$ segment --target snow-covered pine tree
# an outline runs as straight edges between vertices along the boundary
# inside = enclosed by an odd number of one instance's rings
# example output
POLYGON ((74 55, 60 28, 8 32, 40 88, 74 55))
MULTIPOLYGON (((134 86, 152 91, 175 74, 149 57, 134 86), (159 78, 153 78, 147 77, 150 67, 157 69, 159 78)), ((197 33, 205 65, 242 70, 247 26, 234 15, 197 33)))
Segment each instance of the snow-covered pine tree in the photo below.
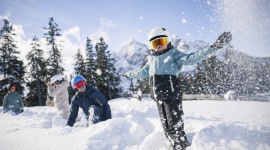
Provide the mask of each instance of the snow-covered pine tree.
MULTIPOLYGON (((225 56, 227 60, 226 65, 227 63, 227 68, 231 69, 230 77, 232 78, 232 81, 229 81, 232 87, 231 90, 235 91, 235 95, 247 97, 251 95, 254 95, 259 92, 262 92, 263 87, 266 87, 263 85, 267 85, 267 73, 269 76, 269 68, 265 67, 263 67, 269 65, 270 61, 269 62, 270 59, 266 57, 259 58, 249 56, 243 53, 233 50, 233 48, 231 48, 226 50, 225 56)), ((269 91, 269 87, 267 90, 267 87, 264 91, 264 92, 269 91)))
POLYGON ((46 33, 44 33, 47 43, 47 45, 50 45, 51 47, 49 51, 49 56, 47 60, 47 79, 49 79, 53 76, 57 74, 63 74, 64 70, 65 69, 61 66, 62 60, 61 49, 59 49, 60 47, 60 43, 59 46, 56 42, 56 38, 60 36, 61 36, 60 31, 62 31, 58 28, 58 24, 54 22, 54 20, 52 16, 50 19, 49 17, 49 27, 44 27, 42 28, 46 30, 46 33))
POLYGON ((225 91, 223 92, 225 93, 229 91, 229 90, 234 91, 236 90, 236 86, 234 81, 236 80, 236 76, 234 76, 236 71, 237 71, 237 65, 236 63, 232 61, 231 57, 233 52, 233 48, 234 47, 230 46, 226 48, 224 55, 224 62, 222 68, 224 72, 224 80, 223 78, 224 83, 223 83, 225 91))
POLYGON ((256 75, 258 78, 258 82, 260 86, 260 89, 257 91, 260 93, 270 93, 270 57, 267 58, 266 57, 264 63, 263 61, 261 67, 258 67, 259 70, 258 71, 256 75))
POLYGON ((111 99, 115 98, 120 97, 120 96, 122 92, 122 88, 120 87, 120 83, 121 81, 120 76, 116 69, 114 65, 115 63, 114 57, 113 59, 112 57, 109 50, 106 53, 108 60, 108 73, 109 77, 107 78, 109 78, 108 83, 110 99, 111 99))
MULTIPOLYGON (((85 61, 80 50, 79 48, 75 56, 74 57, 75 60, 74 69, 76 75, 83 75, 81 76, 86 77, 88 74, 86 70, 85 61)), ((88 83, 88 80, 87 81, 88 83)))
MULTIPOLYGON (((68 86, 69 99, 69 103, 71 103, 71 100, 74 95, 75 95, 76 91, 72 86, 68 86)), ((70 74, 69 79, 70 82, 74 76, 75 75, 70 74)))
POLYGON ((197 94, 198 90, 197 92, 196 90, 195 86, 196 88, 195 81, 194 82, 195 78, 194 78, 193 74, 188 73, 184 75, 186 76, 185 77, 187 82, 186 81, 187 85, 185 86, 186 88, 186 93, 189 94, 197 94))
POLYGON ((95 59, 96 55, 93 50, 93 47, 91 43, 91 39, 88 37, 87 36, 86 47, 86 62, 85 60, 86 71, 87 73, 85 77, 88 83, 92 84, 90 85, 95 85, 96 73, 95 74, 96 68, 95 69, 96 65, 95 59))
POLYGON ((226 63, 225 65, 223 61, 221 61, 214 55, 203 61, 197 64, 197 71, 194 76, 195 76, 195 88, 196 94, 225 94, 227 90, 228 87, 227 86, 228 77, 226 71, 229 71, 227 67, 226 69, 226 63))
POLYGON ((196 83, 195 88, 196 94, 201 94, 206 93, 206 76, 204 70, 203 72, 204 67, 203 63, 197 63, 197 71, 194 78, 196 79, 196 83))
POLYGON ((131 77, 130 81, 129 92, 130 90, 131 94, 134 94, 135 90, 134 84, 133 83, 133 79, 131 77))
POLYGON ((226 61, 222 61, 218 59, 216 58, 218 57, 215 57, 215 61, 216 65, 215 70, 215 77, 216 75, 215 79, 214 83, 216 83, 212 86, 215 86, 216 89, 214 90, 215 92, 215 94, 222 95, 228 92, 229 89, 230 91, 230 85, 228 83, 231 79, 230 80, 229 72, 228 68, 226 64, 226 61))
MULTIPOLYGON (((96 64, 96 74, 97 72, 96 81, 96 87, 105 95, 108 100, 111 98, 113 98, 112 95, 112 88, 116 91, 120 91, 119 85, 120 79, 118 80, 116 76, 120 77, 118 76, 120 75, 116 75, 116 71, 113 64, 114 64, 113 60, 111 57, 111 55, 108 49, 108 45, 107 45, 102 37, 101 37, 95 47, 97 53, 96 64)), ((119 94, 115 94, 113 95, 117 95, 119 94)))
POLYGON ((101 37, 99 42, 97 43, 96 44, 95 48, 97 53, 96 64, 97 74, 96 78, 96 82, 95 86, 105 95, 108 100, 110 96, 109 95, 108 82, 109 78, 107 68, 108 63, 108 59, 106 55, 106 51, 108 47, 105 42, 103 38, 101 37))
POLYGON ((27 106, 44 106, 45 104, 47 94, 46 88, 47 88, 45 80, 46 80, 46 69, 42 69, 47 67, 46 66, 46 62, 44 58, 44 52, 40 47, 39 41, 37 37, 35 36, 34 36, 31 43, 32 48, 30 52, 26 55, 27 61, 28 59, 28 64, 27 64, 30 69, 30 71, 27 78, 28 82, 26 84, 29 90, 29 92, 26 97, 26 100, 27 106))
POLYGON ((217 57, 213 56, 205 60, 200 63, 198 63, 196 72, 195 77, 196 86, 195 87, 199 94, 217 94, 222 95, 228 92, 229 90, 234 91, 235 95, 242 99, 247 98, 252 95, 256 95, 256 93, 269 92, 269 84, 270 84, 268 79, 270 70, 270 58, 266 57, 258 58, 249 56, 243 53, 237 51, 233 49, 233 46, 229 45, 226 49, 223 55, 224 60, 217 59, 217 57))
POLYGON ((186 78, 185 78, 183 73, 179 73, 178 76, 179 82, 180 80, 181 91, 183 94, 186 93, 187 89, 187 82, 186 78))
MULTIPOLYGON (((0 72, 1 73, 0 86, 2 87, 0 90, 0 98, 3 99, 3 96, 7 93, 6 86, 11 83, 15 83, 17 85, 16 90, 18 92, 22 94, 25 88, 21 85, 25 82, 24 79, 25 69, 23 61, 18 59, 20 58, 17 56, 21 53, 17 49, 17 47, 13 38, 16 34, 14 29, 13 28, 13 27, 7 19, 3 19, 3 23, 4 23, 2 28, 0 31, 0 39, 1 43, 0 48, 0 60, 1 68, 0 66, 1 71, 0 72)), ((2 104, 1 100, 0 104, 2 104)))

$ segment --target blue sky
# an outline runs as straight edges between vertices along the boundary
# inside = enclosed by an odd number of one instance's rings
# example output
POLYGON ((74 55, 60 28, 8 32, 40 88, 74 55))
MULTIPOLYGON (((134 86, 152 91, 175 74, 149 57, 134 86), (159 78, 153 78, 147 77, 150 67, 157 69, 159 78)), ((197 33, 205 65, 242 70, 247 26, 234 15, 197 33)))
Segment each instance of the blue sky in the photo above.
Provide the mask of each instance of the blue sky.
MULTIPOLYGON (((18 34, 18 46, 22 51, 23 57, 29 50, 31 40, 35 34, 40 39, 41 43, 45 43, 43 37, 44 31, 41 27, 47 27, 49 19, 52 16, 61 30, 62 35, 61 40, 64 40, 63 47, 64 63, 71 65, 70 61, 78 49, 84 50, 87 35, 92 39, 94 44, 102 35, 108 45, 110 50, 114 52, 119 50, 126 44, 133 39, 141 43, 147 44, 147 35, 150 30, 155 27, 165 27, 169 31, 171 35, 176 35, 187 40, 203 40, 209 43, 214 42, 219 35, 224 31, 231 31, 233 35, 233 42, 238 49, 252 56, 270 56, 270 25, 270 4, 269 0, 240 0, 236 1, 232 0, 221 0, 217 1, 211 0, 170 0, 166 1, 162 0, 81 0, 79 1, 65 0, 0 0, 0 19, 7 18, 14 26, 18 34)), ((46 46, 41 47, 46 51, 46 46)), ((1 28, 4 22, 0 22, 1 28)))
POLYGON ((0 12, 1 16, 7 16, 12 24, 18 24, 22 25, 26 36, 30 37, 35 34, 41 38, 44 32, 41 28, 48 25, 49 17, 54 17, 55 20, 59 27, 63 31, 78 26, 80 30, 81 37, 84 38, 84 37, 95 33, 101 30, 107 33, 111 40, 119 41, 127 41, 134 38, 140 42, 146 42, 147 33, 153 28, 158 26, 167 28, 171 34, 175 34, 187 39, 202 39, 210 42, 214 40, 215 35, 209 33, 213 26, 208 16, 212 15, 210 9, 211 5, 207 4, 206 1, 176 0, 165 1, 157 0, 94 0, 84 0, 80 1, 62 0, 57 1, 49 0, 45 1, 37 0, 1 0, 1 7, 0 12))

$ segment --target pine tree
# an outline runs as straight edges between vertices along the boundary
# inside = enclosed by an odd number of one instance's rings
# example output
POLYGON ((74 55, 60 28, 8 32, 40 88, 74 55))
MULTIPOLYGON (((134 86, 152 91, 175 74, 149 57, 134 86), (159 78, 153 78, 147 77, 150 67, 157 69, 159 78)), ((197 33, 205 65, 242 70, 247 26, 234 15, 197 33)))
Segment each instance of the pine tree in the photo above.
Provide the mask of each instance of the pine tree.
POLYGON ((96 66, 95 59, 96 56, 94 52, 93 53, 93 48, 91 43, 91 39, 87 37, 86 46, 86 62, 85 60, 86 71, 87 73, 85 77, 88 83, 92 84, 90 85, 95 85, 95 77, 96 79, 95 74, 96 69, 95 66, 96 66))
POLYGON ((197 70, 197 72, 195 76, 196 85, 195 88, 198 94, 218 94, 221 87, 220 87, 222 83, 218 80, 221 80, 221 77, 218 77, 218 76, 220 69, 218 65, 220 63, 217 59, 216 56, 213 56, 205 60, 200 63, 198 63, 197 70))
POLYGON ((108 84, 110 99, 111 99, 115 98, 120 97, 120 96, 122 92, 122 88, 120 86, 120 82, 121 82, 119 73, 116 70, 115 65, 114 67, 115 62, 114 58, 111 57, 110 51, 107 51, 106 54, 107 54, 108 62, 108 73, 109 77, 107 78, 109 78, 108 82, 109 86, 108 84))
MULTIPOLYGON (((74 95, 75 95, 76 91, 72 86, 70 86, 68 87, 69 99, 69 103, 71 103, 71 100, 74 95)), ((70 74, 69 81, 71 81, 74 76, 70 74)))
POLYGON ((96 66, 97 71, 96 82, 96 87, 105 95, 107 99, 109 98, 108 83, 107 81, 110 79, 108 79, 108 75, 107 68, 108 60, 106 56, 106 51, 108 47, 105 42, 103 38, 101 36, 99 43, 96 43, 96 44, 95 48, 97 53, 96 66))
MULTIPOLYGON (((4 87, 11 83, 17 84, 16 85, 16 91, 22 94, 24 90, 24 88, 21 84, 25 83, 24 79, 25 69, 23 61, 18 59, 20 58, 17 56, 21 53, 17 49, 17 47, 13 38, 16 34, 14 29, 13 28, 13 27, 7 19, 3 19, 4 24, 0 32, 1 45, 0 48, 0 58, 1 70, 0 72, 3 77, 1 80, 1 87, 4 87)), ((6 91, 1 88, 0 93, 1 100, 6 93, 6 91)))
POLYGON ((130 84, 129 88, 130 94, 134 94, 135 88, 133 83, 133 79, 130 79, 130 84))
POLYGON ((114 66, 114 61, 111 57, 111 55, 105 42, 103 38, 101 36, 99 43, 96 44, 95 48, 97 53, 96 64, 97 73, 96 80, 96 87, 105 95, 107 99, 109 99, 113 98, 112 95, 112 90, 114 90, 115 96, 118 96, 118 90, 120 93, 121 89, 119 86, 120 80, 119 76, 116 72, 116 70, 114 66))
POLYGON ((86 67, 85 66, 85 62, 80 50, 79 48, 78 50, 75 56, 74 55, 75 63, 74 65, 76 66, 74 68, 76 76, 77 75, 83 75, 81 76, 86 77, 87 75, 86 67))
POLYGON ((206 76, 204 70, 203 72, 203 67, 204 67, 203 63, 198 63, 197 66, 197 73, 195 75, 195 90, 196 92, 194 93, 198 94, 202 94, 206 93, 206 86, 205 88, 206 84, 206 76))
POLYGON ((189 94, 197 94, 195 88, 196 90, 195 85, 195 83, 193 82, 195 82, 192 74, 188 73, 187 75, 186 73, 186 77, 185 75, 187 82, 187 86, 186 87, 188 92, 186 93, 189 94))
POLYGON ((62 31, 58 28, 58 24, 55 23, 53 18, 52 16, 49 20, 49 27, 43 27, 47 32, 48 33, 44 33, 45 38, 48 43, 47 44, 51 46, 50 50, 49 51, 49 57, 47 60, 47 65, 48 77, 46 78, 50 78, 53 76, 57 74, 63 74, 64 70, 65 69, 61 66, 62 60, 61 49, 59 49, 60 47, 61 46, 56 43, 56 38, 60 36, 61 36, 60 31, 62 31))
POLYGON ((32 48, 30 52, 28 53, 26 57, 28 61, 28 65, 30 68, 30 70, 28 80, 29 80, 27 84, 25 85, 27 85, 29 89, 29 93, 27 95, 26 101, 28 106, 44 106, 45 104, 47 92, 46 89, 47 87, 45 82, 46 76, 46 69, 42 69, 45 68, 46 68, 46 62, 43 55, 44 55, 44 51, 40 49, 39 41, 36 36, 34 36, 31 44, 32 48))

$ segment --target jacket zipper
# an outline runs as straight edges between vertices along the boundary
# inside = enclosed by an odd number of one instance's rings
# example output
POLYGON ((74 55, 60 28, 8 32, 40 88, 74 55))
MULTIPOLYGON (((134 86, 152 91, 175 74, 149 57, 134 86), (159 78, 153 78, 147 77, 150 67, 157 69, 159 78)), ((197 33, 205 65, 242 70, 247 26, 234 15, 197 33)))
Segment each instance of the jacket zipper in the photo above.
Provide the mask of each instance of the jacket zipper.
POLYGON ((171 76, 170 77, 171 89, 173 93, 174 91, 173 84, 171 76))
POLYGON ((97 98, 96 101, 100 104, 98 105, 102 106, 102 104, 97 98))
MULTIPOLYGON (((153 73, 153 87, 154 97, 157 101, 156 89, 155 84, 155 64, 157 61, 155 56, 154 61, 154 66, 153 70, 154 68, 153 73)), ((157 65, 158 65, 158 64, 157 63, 157 65)))

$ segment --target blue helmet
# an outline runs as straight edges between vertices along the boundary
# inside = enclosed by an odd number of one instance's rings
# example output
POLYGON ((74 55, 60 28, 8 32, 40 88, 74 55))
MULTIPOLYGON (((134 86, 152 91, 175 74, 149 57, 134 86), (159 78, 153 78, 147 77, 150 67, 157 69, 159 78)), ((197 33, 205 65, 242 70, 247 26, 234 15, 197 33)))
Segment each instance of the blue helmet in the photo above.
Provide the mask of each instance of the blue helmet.
POLYGON ((72 78, 74 79, 71 80, 71 84, 73 88, 74 86, 77 82, 84 80, 85 82, 86 80, 83 76, 79 75, 76 76, 72 78))

